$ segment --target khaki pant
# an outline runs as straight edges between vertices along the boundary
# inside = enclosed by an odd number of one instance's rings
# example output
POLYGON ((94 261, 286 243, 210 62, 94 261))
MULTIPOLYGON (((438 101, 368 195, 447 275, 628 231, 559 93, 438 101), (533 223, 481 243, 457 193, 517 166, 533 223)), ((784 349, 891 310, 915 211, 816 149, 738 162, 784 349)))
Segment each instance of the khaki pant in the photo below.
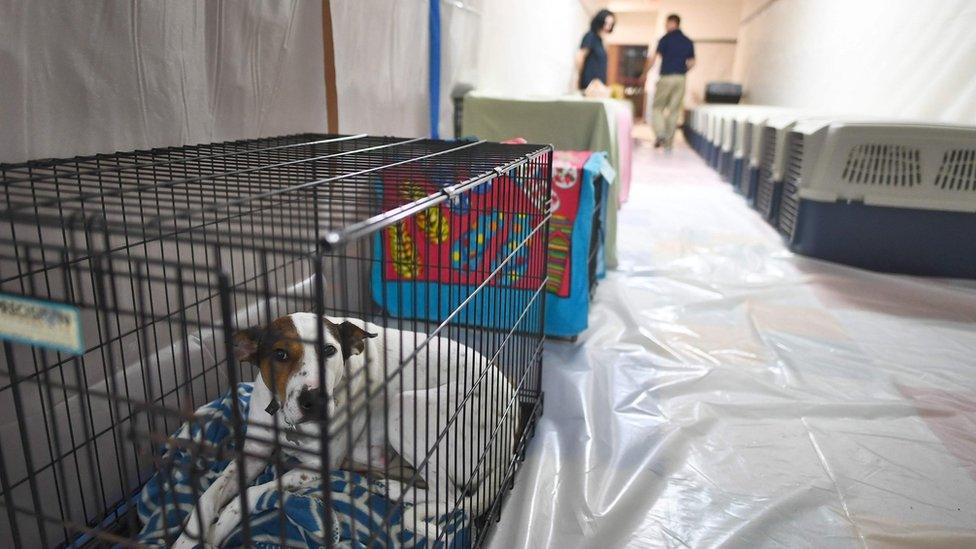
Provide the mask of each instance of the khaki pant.
POLYGON ((660 77, 656 85, 652 106, 652 127, 657 138, 663 140, 667 146, 671 145, 680 112, 681 112, 685 91, 686 75, 666 75, 660 77))

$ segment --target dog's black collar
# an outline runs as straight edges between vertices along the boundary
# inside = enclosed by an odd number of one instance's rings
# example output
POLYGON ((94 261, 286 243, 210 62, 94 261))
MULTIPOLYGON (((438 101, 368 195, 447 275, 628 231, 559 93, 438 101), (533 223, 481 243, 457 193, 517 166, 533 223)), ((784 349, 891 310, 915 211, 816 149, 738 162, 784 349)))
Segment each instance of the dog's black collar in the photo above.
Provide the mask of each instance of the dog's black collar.
POLYGON ((272 398, 265 410, 268 414, 274 416, 280 407, 276 399, 272 398))

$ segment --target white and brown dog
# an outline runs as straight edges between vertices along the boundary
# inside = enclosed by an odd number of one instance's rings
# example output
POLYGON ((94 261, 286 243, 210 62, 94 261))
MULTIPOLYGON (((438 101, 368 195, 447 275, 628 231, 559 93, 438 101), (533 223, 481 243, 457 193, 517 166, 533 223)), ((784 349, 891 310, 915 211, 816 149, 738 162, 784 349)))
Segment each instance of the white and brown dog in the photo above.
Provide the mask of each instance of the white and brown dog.
POLYGON ((296 313, 278 318, 266 327, 245 329, 234 335, 236 359, 257 365, 260 373, 255 380, 247 420, 248 430, 242 459, 232 461, 200 498, 174 547, 191 547, 201 543, 219 546, 243 519, 238 496, 240 467, 248 485, 247 502, 253 506, 266 491, 295 491, 321 484, 320 418, 326 413, 332 428, 328 434, 329 471, 344 466, 354 469, 388 470, 388 447, 418 473, 421 483, 436 489, 410 488, 403 501, 415 504, 403 514, 404 527, 435 536, 436 527, 423 521, 461 505, 471 517, 478 516, 500 486, 515 446, 517 415, 514 387, 499 369, 480 353, 455 341, 414 332, 385 328, 358 320, 341 320, 325 316, 320 323, 313 313, 296 313), (303 465, 266 484, 250 486, 276 450, 297 457, 303 465), (319 379, 319 352, 324 359, 324 379, 319 379), (317 328, 321 327, 323 348, 317 349, 317 328), (369 400, 366 394, 381 394, 369 400))

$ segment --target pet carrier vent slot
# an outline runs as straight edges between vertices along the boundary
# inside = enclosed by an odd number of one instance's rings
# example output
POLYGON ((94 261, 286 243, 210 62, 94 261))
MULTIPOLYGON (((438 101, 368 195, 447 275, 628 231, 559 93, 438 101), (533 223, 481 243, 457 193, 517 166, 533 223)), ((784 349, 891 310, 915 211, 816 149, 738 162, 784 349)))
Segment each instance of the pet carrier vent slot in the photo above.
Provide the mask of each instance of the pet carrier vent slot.
POLYGON ((790 143, 789 154, 780 209, 779 226, 783 233, 792 237, 794 229, 798 207, 798 188, 801 176, 804 141, 803 134, 795 133, 790 136, 790 143))
POLYGON ((944 152, 941 165, 934 184, 943 190, 966 191, 976 191, 976 149, 955 149, 944 152))
POLYGON ((767 170, 771 177, 775 155, 775 136, 776 130, 773 128, 766 128, 763 137, 761 146, 762 150, 761 169, 767 170))
POLYGON ((843 180, 849 183, 903 187, 915 186, 921 183, 920 153, 919 149, 900 145, 870 144, 863 144, 853 147, 849 152, 842 176, 843 180))

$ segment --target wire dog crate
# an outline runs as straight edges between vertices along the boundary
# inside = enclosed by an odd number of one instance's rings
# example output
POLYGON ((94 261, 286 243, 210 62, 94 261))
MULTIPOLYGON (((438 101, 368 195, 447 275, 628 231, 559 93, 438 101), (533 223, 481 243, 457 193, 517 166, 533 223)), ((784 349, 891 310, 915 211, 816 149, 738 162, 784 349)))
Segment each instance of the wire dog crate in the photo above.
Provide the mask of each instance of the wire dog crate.
POLYGON ((0 545, 19 547, 251 545, 476 546, 487 538, 542 409, 541 372, 552 150, 545 146, 306 134, 0 166, 4 194, 0 214, 0 438, 0 545))

